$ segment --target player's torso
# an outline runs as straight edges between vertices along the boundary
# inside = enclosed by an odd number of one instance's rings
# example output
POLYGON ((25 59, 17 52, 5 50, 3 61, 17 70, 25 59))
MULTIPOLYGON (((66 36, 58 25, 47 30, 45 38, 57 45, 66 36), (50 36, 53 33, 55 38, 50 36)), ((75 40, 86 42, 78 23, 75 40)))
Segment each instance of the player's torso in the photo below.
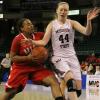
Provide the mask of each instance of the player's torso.
POLYGON ((39 40, 43 37, 44 33, 42 32, 38 32, 34 34, 32 34, 31 38, 26 38, 24 34, 22 33, 18 34, 15 38, 13 42, 14 42, 12 47, 13 51, 16 51, 18 55, 28 55, 34 47, 34 44, 33 46, 32 41, 28 41, 31 39, 32 40, 39 40))
POLYGON ((56 20, 55 19, 52 23, 52 45, 54 53, 54 55, 67 57, 68 56, 74 54, 75 54, 74 47, 73 48, 74 38, 74 30, 72 29, 71 24, 69 20, 64 24, 61 24, 56 20))
MULTIPOLYGON (((19 42, 18 51, 19 55, 28 55, 31 51, 33 47, 33 46, 32 42, 26 41, 23 42, 23 40, 27 39, 26 40, 28 39, 21 33, 19 36, 19 42)), ((32 40, 33 39, 36 37, 32 36, 32 40)))
MULTIPOLYGON (((33 46, 32 42, 27 41, 26 42, 25 41, 23 42, 23 40, 26 40, 29 39, 29 38, 26 38, 22 33, 18 35, 15 37, 16 39, 15 39, 15 42, 13 47, 14 49, 17 49, 17 55, 20 55, 20 56, 25 56, 25 55, 28 55, 32 50, 35 47, 33 46), (15 45, 18 45, 18 46, 15 45), (18 47, 16 48, 16 47, 18 47)), ((28 66, 34 66, 34 65, 29 64, 28 62, 23 62, 23 63, 14 63, 14 66, 18 67, 17 66, 24 66, 25 67, 26 66, 26 69, 27 69, 27 67, 29 67, 29 69, 31 69, 31 67, 28 66)), ((38 40, 39 39, 40 34, 36 36, 33 34, 31 39, 38 40)), ((36 70, 35 69, 40 69, 44 67, 42 65, 39 65, 40 67, 32 67, 32 69, 36 70)), ((24 69, 24 70, 26 70, 24 69)), ((35 65, 36 66, 36 65, 35 65)), ((23 68, 23 67, 22 67, 23 68)))

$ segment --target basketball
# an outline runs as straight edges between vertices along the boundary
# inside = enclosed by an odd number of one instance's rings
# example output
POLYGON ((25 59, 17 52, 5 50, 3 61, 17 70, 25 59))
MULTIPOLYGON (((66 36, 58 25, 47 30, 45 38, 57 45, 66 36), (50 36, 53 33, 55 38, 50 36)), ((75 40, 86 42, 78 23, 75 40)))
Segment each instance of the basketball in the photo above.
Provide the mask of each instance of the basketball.
POLYGON ((41 46, 36 46, 38 47, 34 47, 32 51, 32 58, 33 62, 38 63, 45 63, 45 62, 48 58, 48 51, 45 47, 41 46))

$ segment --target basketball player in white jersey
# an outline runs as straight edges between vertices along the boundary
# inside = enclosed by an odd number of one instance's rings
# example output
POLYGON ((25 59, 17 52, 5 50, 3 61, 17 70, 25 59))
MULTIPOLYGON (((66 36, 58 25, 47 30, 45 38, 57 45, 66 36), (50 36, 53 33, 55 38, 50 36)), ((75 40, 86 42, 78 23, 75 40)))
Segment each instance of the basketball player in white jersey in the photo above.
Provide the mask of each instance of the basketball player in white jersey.
MULTIPOLYGON (((58 77, 63 80, 65 84, 68 89, 68 96, 69 100, 78 100, 78 98, 81 94, 81 78, 80 65, 78 60, 73 46, 74 40, 74 30, 75 30, 87 36, 91 34, 92 30, 91 20, 92 20, 97 17, 100 11, 100 9, 95 8, 92 10, 88 12, 87 17, 87 23, 86 27, 82 26, 79 22, 72 20, 68 19, 67 17, 69 9, 69 7, 68 3, 64 2, 60 2, 57 7, 56 12, 57 16, 56 19, 55 19, 49 23, 46 29, 45 35, 44 36, 42 40, 38 41, 34 41, 32 42, 36 45, 43 45, 45 46, 51 38, 52 43, 51 41, 53 52, 53 54, 52 61, 54 65, 57 72, 58 77)), ((62 91, 63 93, 65 92, 63 91, 62 91)))

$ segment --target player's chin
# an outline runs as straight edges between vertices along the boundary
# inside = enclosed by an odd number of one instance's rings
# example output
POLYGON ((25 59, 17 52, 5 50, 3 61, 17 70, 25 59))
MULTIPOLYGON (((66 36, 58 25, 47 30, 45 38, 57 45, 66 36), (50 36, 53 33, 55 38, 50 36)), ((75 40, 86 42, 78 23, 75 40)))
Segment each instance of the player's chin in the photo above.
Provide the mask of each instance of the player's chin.
POLYGON ((64 15, 63 15, 59 15, 63 18, 67 17, 64 15))
POLYGON ((31 35, 32 33, 33 35, 33 30, 31 30, 27 33, 31 35))
POLYGON ((34 33, 30 32, 28 33, 31 35, 34 33))

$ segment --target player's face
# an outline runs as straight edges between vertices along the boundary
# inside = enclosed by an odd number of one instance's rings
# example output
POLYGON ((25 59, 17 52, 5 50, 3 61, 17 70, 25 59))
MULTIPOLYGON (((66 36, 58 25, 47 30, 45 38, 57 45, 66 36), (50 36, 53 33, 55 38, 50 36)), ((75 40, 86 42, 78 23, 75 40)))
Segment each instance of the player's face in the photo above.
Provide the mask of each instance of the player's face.
POLYGON ((69 10, 69 6, 66 4, 61 4, 63 5, 59 5, 56 11, 56 12, 58 16, 59 17, 67 17, 68 12, 69 10))
POLYGON ((27 20, 24 21, 21 29, 23 33, 24 33, 28 34, 26 33, 31 34, 35 31, 34 30, 33 25, 31 21, 27 19, 27 20))

